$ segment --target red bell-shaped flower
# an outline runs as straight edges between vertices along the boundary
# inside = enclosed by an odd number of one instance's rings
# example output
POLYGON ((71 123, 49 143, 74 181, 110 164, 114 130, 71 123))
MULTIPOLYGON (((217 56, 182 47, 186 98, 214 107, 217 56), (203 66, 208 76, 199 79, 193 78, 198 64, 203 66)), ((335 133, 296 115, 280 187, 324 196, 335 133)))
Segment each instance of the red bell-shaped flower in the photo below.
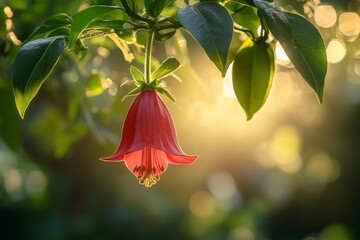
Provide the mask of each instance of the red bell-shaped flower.
POLYGON ((137 96, 129 110, 124 123, 121 141, 117 151, 109 157, 101 158, 99 160, 108 161, 124 161, 128 169, 139 179, 139 183, 149 187, 156 183, 160 175, 166 170, 168 163, 179 164, 191 164, 198 156, 188 156, 182 151, 177 141, 174 125, 169 111, 161 99, 154 90, 147 90, 142 92, 137 96))

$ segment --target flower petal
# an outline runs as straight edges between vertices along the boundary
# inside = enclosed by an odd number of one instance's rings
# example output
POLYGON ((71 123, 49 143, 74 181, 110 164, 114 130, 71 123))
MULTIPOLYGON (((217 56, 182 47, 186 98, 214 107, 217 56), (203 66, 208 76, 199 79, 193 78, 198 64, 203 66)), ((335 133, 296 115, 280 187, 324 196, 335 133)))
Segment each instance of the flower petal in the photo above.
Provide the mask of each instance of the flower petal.
POLYGON ((197 158, 197 156, 182 155, 178 155, 166 154, 168 162, 174 164, 192 164, 197 158))
POLYGON ((168 165, 166 155, 163 151, 151 148, 150 146, 143 147, 143 149, 126 154, 124 159, 127 167, 136 177, 141 178, 148 175, 157 176, 161 174, 166 170, 168 165))

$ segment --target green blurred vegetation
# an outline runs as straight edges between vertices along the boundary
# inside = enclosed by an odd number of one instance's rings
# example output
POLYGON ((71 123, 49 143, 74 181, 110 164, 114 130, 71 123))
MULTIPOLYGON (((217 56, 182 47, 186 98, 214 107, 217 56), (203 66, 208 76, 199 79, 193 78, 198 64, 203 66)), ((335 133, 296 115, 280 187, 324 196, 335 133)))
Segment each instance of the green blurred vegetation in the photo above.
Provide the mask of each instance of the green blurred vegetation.
MULTIPOLYGON (((16 110, 11 85, 11 73, 13 61, 19 47, 18 42, 26 39, 36 27, 48 17, 60 12, 72 15, 80 8, 92 4, 118 4, 118 1, 104 1, 2 0, 0 6, 0 239, 165 239, 298 240, 360 240, 360 190, 360 178, 358 172, 360 168, 360 51, 359 31, 353 36, 343 29, 341 15, 348 12, 360 14, 360 1, 274 1, 289 11, 295 10, 308 16, 313 23, 317 6, 332 5, 336 11, 336 23, 329 27, 318 27, 328 48, 328 57, 332 56, 326 80, 324 103, 319 105, 314 95, 290 64, 277 60, 274 85, 264 109, 249 122, 235 100, 224 97, 221 76, 195 41, 184 32, 165 43, 155 43, 155 55, 161 63, 168 55, 177 55, 184 65, 177 73, 183 80, 182 84, 169 78, 168 84, 177 100, 176 104, 164 99, 172 112, 180 142, 185 152, 200 155, 193 166, 170 166, 159 182, 150 189, 142 187, 122 163, 104 163, 96 159, 110 154, 118 144, 123 119, 132 100, 120 101, 128 86, 118 87, 129 78, 129 64, 116 46, 105 38, 96 38, 86 43, 90 50, 81 61, 69 53, 65 54, 30 106, 24 120, 20 120, 16 110), (341 44, 332 51, 329 46, 334 39, 341 44), (11 8, 11 13, 4 11, 6 5, 11 8), (184 48, 186 38, 188 49, 184 48)), ((135 56, 135 65, 142 62, 140 54, 135 56)))

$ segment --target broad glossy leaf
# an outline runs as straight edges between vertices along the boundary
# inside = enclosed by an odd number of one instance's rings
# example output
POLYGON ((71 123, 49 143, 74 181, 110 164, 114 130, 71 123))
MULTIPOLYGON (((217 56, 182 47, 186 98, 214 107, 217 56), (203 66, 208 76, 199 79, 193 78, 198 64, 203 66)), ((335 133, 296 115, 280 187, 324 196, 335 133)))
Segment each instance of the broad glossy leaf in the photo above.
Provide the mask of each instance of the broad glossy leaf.
POLYGON ((180 62, 175 58, 167 58, 157 69, 156 68, 152 74, 152 80, 156 79, 157 80, 158 80, 167 76, 178 69, 180 66, 180 62))
POLYGON ((70 25, 72 21, 71 19, 67 14, 63 13, 59 13, 59 14, 53 16, 43 22, 41 26, 37 27, 25 41, 24 43, 28 42, 33 39, 39 37, 43 37, 48 36, 48 34, 59 28, 66 26, 66 25, 70 25))
POLYGON ((199 2, 199 3, 179 9, 177 12, 177 16, 180 22, 194 37, 198 41, 205 51, 210 59, 214 62, 218 69, 222 72, 226 72, 227 66, 226 61, 233 31, 233 22, 231 17, 227 10, 219 4, 212 2, 199 2))
POLYGON ((23 118, 28 105, 38 92, 41 86, 53 69, 65 47, 65 36, 57 36, 55 37, 38 39, 27 43, 21 47, 15 61, 13 69, 13 86, 16 104, 19 114, 23 118))
POLYGON ((71 30, 69 38, 69 48, 73 47, 83 31, 94 21, 102 17, 106 14, 110 13, 117 10, 124 10, 120 7, 116 6, 96 5, 94 5, 90 7, 85 9, 84 10, 79 12, 74 16, 73 21, 71 26, 71 30))
POLYGON ((281 44, 289 58, 299 72, 311 87, 315 90, 315 91, 321 103, 323 99, 324 81, 327 70, 327 63, 325 46, 321 36, 317 29, 306 19, 299 15, 291 13, 283 12, 264 1, 258 0, 254 0, 254 2, 258 8, 260 13, 264 18, 268 27, 273 35, 281 44))
POLYGON ((264 42, 254 43, 251 39, 247 39, 239 50, 235 58, 233 65, 233 70, 232 74, 234 91, 240 104, 246 113, 248 121, 263 105, 268 97, 272 82, 274 71, 274 55, 272 47, 268 44, 264 42))

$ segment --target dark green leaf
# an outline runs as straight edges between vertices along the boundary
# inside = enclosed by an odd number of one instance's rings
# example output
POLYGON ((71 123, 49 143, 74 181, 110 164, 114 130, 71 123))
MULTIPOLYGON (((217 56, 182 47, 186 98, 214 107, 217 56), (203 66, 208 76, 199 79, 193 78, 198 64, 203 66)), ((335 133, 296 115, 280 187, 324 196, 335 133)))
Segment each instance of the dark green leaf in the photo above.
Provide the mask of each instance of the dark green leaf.
POLYGON ((58 28, 66 26, 66 25, 70 25, 72 21, 71 19, 67 14, 63 13, 59 13, 59 14, 53 16, 43 22, 41 26, 37 27, 25 41, 24 43, 28 42, 38 37, 43 37, 48 36, 48 34, 52 32, 58 28))
POLYGON ((177 15, 181 23, 194 37, 198 41, 205 51, 210 59, 211 59, 222 73, 226 72, 227 64, 226 66, 226 61, 233 31, 233 22, 231 17, 225 8, 218 4, 213 2, 200 2, 191 6, 187 6, 178 10, 177 15))
POLYGON ((19 114, 23 118, 28 105, 38 92, 41 86, 53 69, 65 47, 65 36, 58 36, 44 39, 39 39, 29 42, 22 46, 15 60, 13 71, 13 86, 16 104, 19 114))
POLYGON ((274 71, 274 54, 271 46, 265 42, 255 43, 250 39, 249 39, 244 42, 236 56, 234 61, 232 74, 234 91, 240 104, 246 113, 248 120, 262 107, 266 100, 271 87, 274 71))
POLYGON ((157 69, 156 68, 152 74, 152 80, 154 79, 158 79, 156 80, 163 78, 167 76, 178 69, 180 66, 180 62, 175 58, 167 58, 157 69))
POLYGON ((264 1, 258 0, 254 0, 254 2, 258 8, 261 15, 265 20, 268 27, 273 35, 281 44, 289 58, 300 73, 307 82, 315 91, 321 103, 323 99, 324 81, 327 70, 327 63, 325 46, 321 36, 317 29, 306 19, 299 15, 291 13, 283 12, 264 1))
POLYGON ((139 85, 140 85, 145 82, 145 79, 143 73, 137 68, 133 66, 130 67, 130 72, 134 81, 139 85))
POLYGON ((78 38, 85 29, 94 21, 113 11, 120 10, 124 10, 120 7, 116 6, 96 5, 94 5, 90 7, 83 10, 83 11, 79 12, 74 16, 73 21, 71 26, 71 30, 69 38, 69 48, 73 47, 75 44, 78 38))
POLYGON ((159 16, 164 9, 166 7, 171 4, 175 0, 153 0, 149 5, 147 10, 148 10, 149 15, 155 17, 155 18, 159 16))

